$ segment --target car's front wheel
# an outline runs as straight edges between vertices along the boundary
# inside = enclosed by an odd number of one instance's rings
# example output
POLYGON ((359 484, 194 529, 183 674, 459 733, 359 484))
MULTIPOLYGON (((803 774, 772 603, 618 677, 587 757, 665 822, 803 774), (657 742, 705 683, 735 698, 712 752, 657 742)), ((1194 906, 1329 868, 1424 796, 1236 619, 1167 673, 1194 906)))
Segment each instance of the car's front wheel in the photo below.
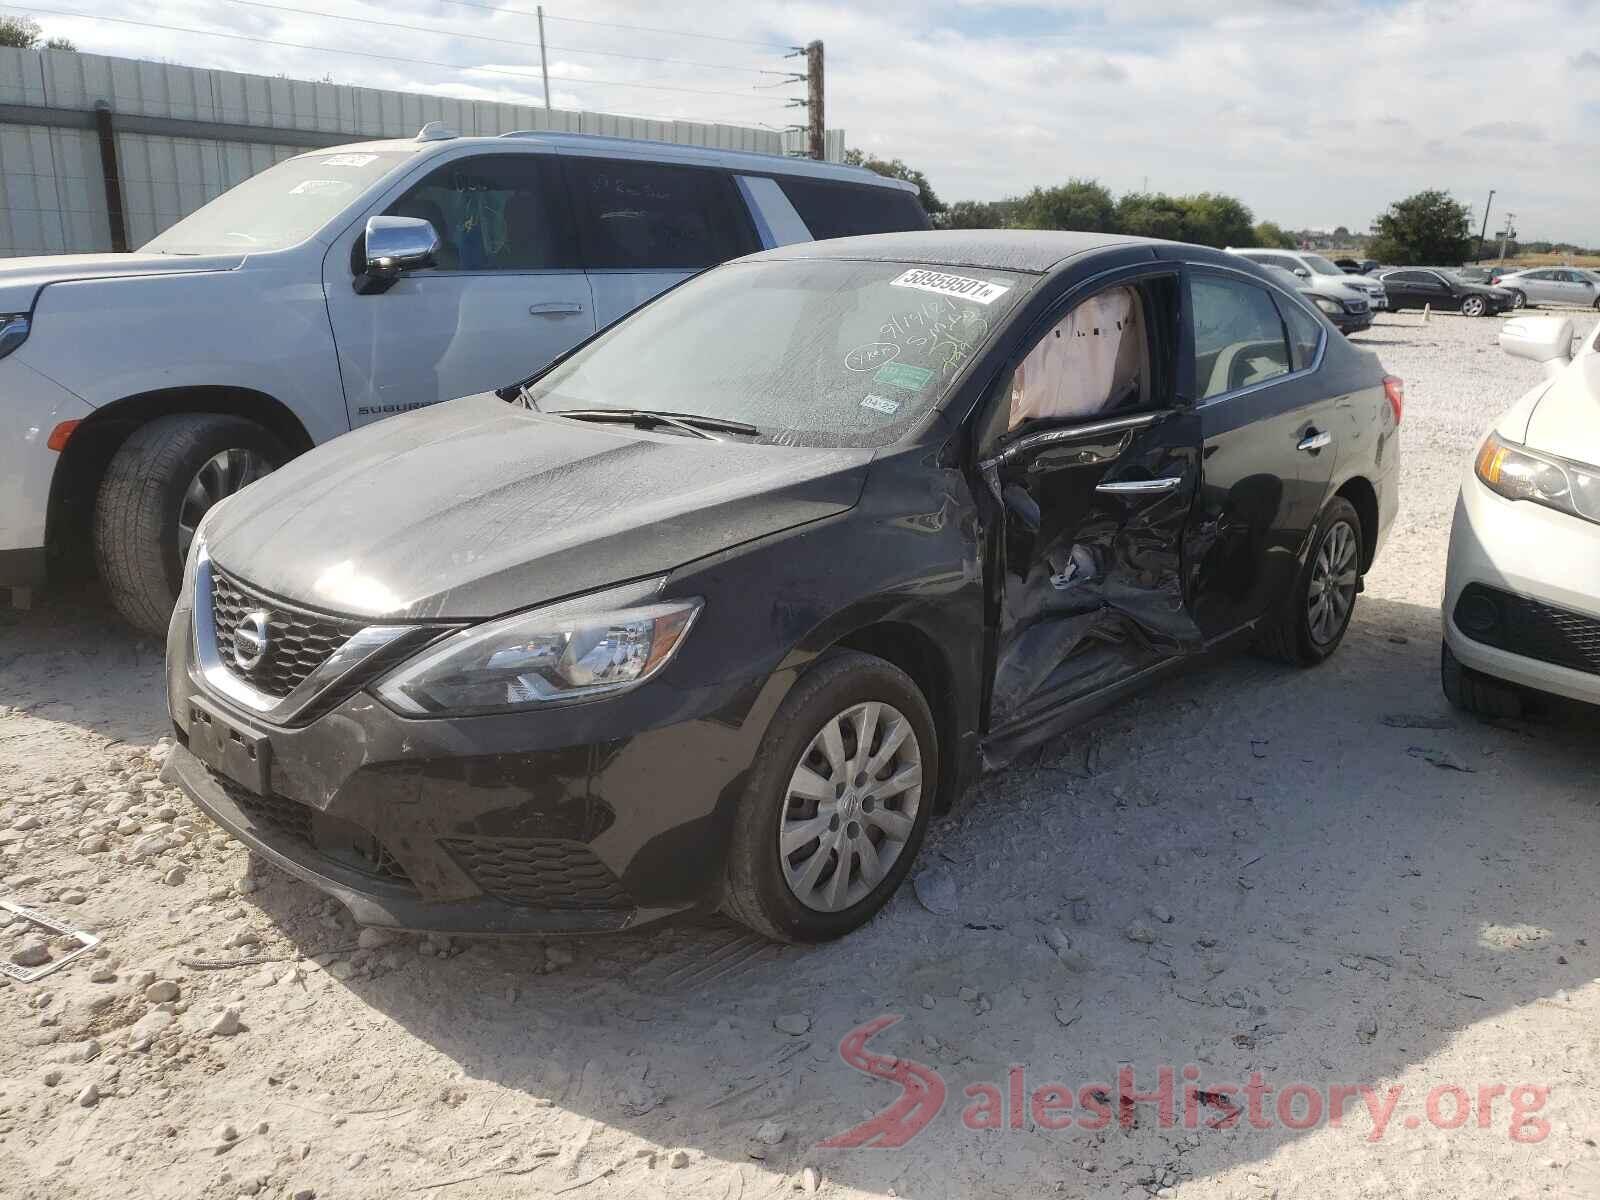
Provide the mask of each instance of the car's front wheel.
POLYGON ((134 431, 116 451, 101 481, 95 510, 94 539, 98 569, 118 610, 135 628, 160 636, 165 631, 182 577, 184 562, 200 520, 213 505, 284 463, 290 455, 275 435, 252 421, 224 414, 184 413, 157 418, 134 431))
POLYGON ((1523 714, 1522 694, 1515 688, 1466 667, 1457 659, 1446 643, 1441 648, 1441 687, 1450 704, 1461 711, 1484 718, 1514 718, 1523 714))
POLYGON ((1293 665, 1312 666, 1330 657, 1339 646, 1351 620, 1359 588, 1364 551, 1361 521, 1353 506, 1342 497, 1336 497, 1323 509, 1310 555, 1301 570, 1291 593, 1271 624, 1263 627, 1257 635, 1256 649, 1265 656, 1293 665))
POLYGON ((1483 316, 1487 312, 1488 306, 1486 300, 1480 296, 1470 295, 1463 298, 1460 310, 1463 316, 1475 318, 1483 316))
POLYGON ((771 723, 738 810, 727 865, 723 910, 766 937, 788 942, 817 942, 843 936, 873 917, 906 876, 921 845, 938 787, 940 761, 934 723, 926 698, 908 675, 876 656, 848 650, 820 657, 793 688, 771 723))

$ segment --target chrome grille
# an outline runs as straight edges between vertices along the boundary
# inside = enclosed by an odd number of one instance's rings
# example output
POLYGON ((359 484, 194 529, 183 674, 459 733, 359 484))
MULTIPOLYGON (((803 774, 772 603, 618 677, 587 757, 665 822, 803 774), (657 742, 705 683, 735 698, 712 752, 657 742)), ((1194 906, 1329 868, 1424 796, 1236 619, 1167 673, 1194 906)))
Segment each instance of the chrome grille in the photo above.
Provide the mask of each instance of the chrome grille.
POLYGON ((214 568, 212 572, 212 611, 218 655, 227 668, 263 694, 280 699, 288 695, 364 625, 358 621, 343 621, 289 607, 259 593, 214 568), (234 634, 245 616, 260 610, 267 614, 268 647, 260 662, 251 670, 242 670, 234 656, 234 634))

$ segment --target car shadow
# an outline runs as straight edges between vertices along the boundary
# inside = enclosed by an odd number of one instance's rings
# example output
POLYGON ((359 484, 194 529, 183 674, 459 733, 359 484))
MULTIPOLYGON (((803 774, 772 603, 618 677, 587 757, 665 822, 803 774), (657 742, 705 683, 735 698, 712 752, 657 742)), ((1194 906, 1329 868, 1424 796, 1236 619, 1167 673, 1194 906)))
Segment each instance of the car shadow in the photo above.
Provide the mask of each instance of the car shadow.
MULTIPOLYGON (((319 972, 300 988, 346 990, 409 1036, 400 1060, 363 1062, 359 1096, 376 1111, 403 1108, 435 1136, 478 1137, 487 1124, 509 1131, 498 1169, 555 1192, 602 1179, 616 1192, 654 1189, 676 1148, 690 1155, 679 1189, 722 1195, 778 1193, 808 1165, 836 1186, 924 1196, 1035 1193, 1051 1177, 1075 1194, 1119 1196, 1191 1179, 1224 1178, 1248 1192, 1243 1171, 1312 1142, 1323 1192, 1400 1180, 1366 1157, 1376 1125, 1359 1099, 1347 1102, 1342 1128, 1289 1129, 1267 1100, 1269 1127, 1210 1128, 1231 1110, 1213 1090, 1260 1071, 1271 1088, 1366 1084, 1409 1088, 1383 1138, 1408 1138, 1414 1170, 1446 1169, 1450 1138, 1488 1152, 1474 1168, 1485 1193, 1519 1182, 1509 1102, 1448 1132, 1421 1118, 1429 1086, 1563 1088, 1562 1047, 1490 1039, 1489 1031, 1572 1005, 1568 993, 1600 975, 1600 948, 1588 945, 1600 902, 1587 883, 1600 850, 1592 712, 1558 704, 1544 719, 1483 724, 1450 710, 1438 688, 1437 610, 1366 597, 1338 655, 1314 670, 1295 670, 1243 655, 1203 665, 1132 700, 1023 763, 985 777, 933 831, 919 863, 956 881, 954 912, 931 913, 907 886, 872 924, 841 942, 814 948, 776 947, 715 919, 620 936, 559 942, 456 939, 440 957, 411 937, 361 956, 348 979, 319 972), (1134 1126, 1046 1132, 1032 1112, 1005 1112, 998 1130, 969 1127, 990 1083, 1005 1106, 1019 1064, 1026 1093, 1051 1080, 1115 1097, 1123 1062, 1141 1093, 1157 1089, 1161 1066, 1198 1069, 1197 1125, 1164 1127, 1153 1101, 1133 1102, 1134 1126), (861 1148, 821 1146, 899 1098, 887 1075, 927 1071, 944 1087, 944 1102, 917 1133, 924 1108, 861 1148), (869 1072, 841 1060, 840 1041, 867 1021, 897 1015, 866 1047, 884 1057, 869 1072), (758 1140, 765 1121, 783 1126, 781 1141, 758 1140)), ((311 889, 277 876, 250 899, 309 953, 330 945, 329 920, 311 889)), ((1563 1156, 1579 1145, 1571 1112, 1550 1136, 1563 1156)), ((326 1053, 357 1055, 364 1036, 355 1021, 326 1053)))

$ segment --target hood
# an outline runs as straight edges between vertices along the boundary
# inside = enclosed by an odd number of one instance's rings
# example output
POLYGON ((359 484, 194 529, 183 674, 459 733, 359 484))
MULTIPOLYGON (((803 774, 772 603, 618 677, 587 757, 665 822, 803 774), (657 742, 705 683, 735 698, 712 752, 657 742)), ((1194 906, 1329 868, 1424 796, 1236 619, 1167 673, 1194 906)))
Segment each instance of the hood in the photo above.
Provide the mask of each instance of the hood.
POLYGON ((245 259, 241 254, 199 256, 131 253, 35 256, 0 260, 0 313, 26 312, 32 310, 38 291, 50 284, 93 278, 224 270, 236 269, 245 259))
POLYGON ((205 529, 209 553, 221 569, 269 593, 325 611, 371 619, 483 618, 666 571, 739 544, 847 510, 859 499, 871 450, 789 448, 652 433, 528 412, 488 393, 380 422, 311 451, 228 500, 205 529))
POLYGON ((1591 346, 1555 378, 1534 405, 1522 441, 1531 448, 1600 468, 1600 355, 1591 346))

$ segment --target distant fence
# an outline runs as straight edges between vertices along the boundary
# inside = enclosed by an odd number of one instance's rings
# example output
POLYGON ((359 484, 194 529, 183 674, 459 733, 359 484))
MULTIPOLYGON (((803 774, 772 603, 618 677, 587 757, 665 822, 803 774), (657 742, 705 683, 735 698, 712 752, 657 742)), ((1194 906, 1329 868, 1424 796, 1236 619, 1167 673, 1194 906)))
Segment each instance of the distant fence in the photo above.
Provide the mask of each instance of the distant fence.
MULTIPOLYGON (((269 77, 72 52, 0 48, 0 256, 134 249, 227 189, 276 162, 311 148, 369 139, 412 136, 428 121, 440 121, 465 135, 492 135, 520 129, 591 133, 777 154, 799 152, 803 135, 763 129, 536 107, 269 77)), ((843 131, 827 131, 827 158, 838 161, 844 153, 843 131)))

